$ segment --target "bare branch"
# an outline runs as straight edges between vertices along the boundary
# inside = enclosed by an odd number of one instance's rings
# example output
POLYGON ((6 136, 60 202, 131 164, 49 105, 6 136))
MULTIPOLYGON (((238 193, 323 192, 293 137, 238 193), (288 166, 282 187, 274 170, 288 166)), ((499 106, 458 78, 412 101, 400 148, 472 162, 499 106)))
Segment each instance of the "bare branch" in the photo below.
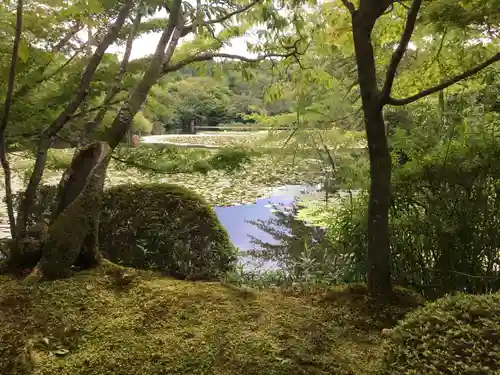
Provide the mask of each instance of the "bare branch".
POLYGON ((352 15, 356 12, 355 6, 354 5, 351 1, 347 0, 342 0, 342 2, 344 5, 349 11, 352 15))
MULTIPOLYGON (((203 26, 212 25, 216 24, 221 23, 236 15, 244 12, 248 10, 260 2, 262 0, 254 0, 247 5, 237 9, 217 19, 204 21, 196 26, 203 26)), ((190 33, 194 31, 195 24, 191 24, 184 26, 181 33, 181 37, 183 37, 190 33)))
POLYGON ((461 81, 469 78, 480 71, 497 62, 500 61, 500 53, 497 53, 489 59, 481 64, 454 77, 450 78, 442 83, 428 89, 424 90, 419 93, 409 97, 403 99, 399 99, 388 97, 387 104, 398 106, 402 106, 416 101, 427 96, 440 91, 452 85, 461 81))
POLYGON ((250 58, 243 56, 234 54, 222 53, 206 53, 193 56, 189 57, 174 64, 164 64, 162 72, 162 76, 168 73, 179 70, 188 65, 192 63, 206 61, 210 61, 216 58, 223 58, 242 61, 244 62, 253 63, 260 62, 266 59, 271 58, 286 58, 290 57, 295 56, 299 53, 295 50, 288 53, 281 54, 271 53, 267 54, 254 58, 250 58))
POLYGON ((398 67, 407 50, 408 45, 415 28, 417 17, 423 0, 413 0, 411 7, 408 13, 406 24, 399 43, 392 56, 391 61, 387 70, 385 83, 381 93, 381 104, 384 105, 390 96, 398 67))

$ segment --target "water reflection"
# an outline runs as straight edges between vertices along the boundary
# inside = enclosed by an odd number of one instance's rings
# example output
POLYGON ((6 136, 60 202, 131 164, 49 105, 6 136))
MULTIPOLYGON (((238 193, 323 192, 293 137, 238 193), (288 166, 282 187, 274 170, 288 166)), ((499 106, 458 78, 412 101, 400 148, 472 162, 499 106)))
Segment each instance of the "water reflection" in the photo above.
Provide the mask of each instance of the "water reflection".
POLYGON ((247 251, 255 248, 251 240, 252 236, 265 242, 277 244, 278 243, 270 234, 263 231, 249 221, 259 220, 268 221, 274 217, 272 210, 272 205, 292 206, 296 199, 315 190, 315 188, 301 185, 289 185, 279 189, 269 197, 257 200, 254 204, 224 207, 215 207, 214 209, 222 224, 226 229, 232 241, 236 247, 243 251, 247 251))
POLYGON ((304 231, 306 224, 294 219, 296 212, 296 201, 300 198, 318 191, 315 186, 289 185, 276 190, 270 197, 257 200, 254 204, 225 207, 216 207, 215 211, 221 222, 228 232, 231 240, 240 251, 250 253, 239 257, 239 262, 246 270, 267 269, 276 269, 279 265, 274 259, 286 260, 285 254, 297 244, 303 248, 303 242, 309 234, 316 231, 311 229, 304 231), (252 256, 251 252, 260 253, 259 257, 252 256))

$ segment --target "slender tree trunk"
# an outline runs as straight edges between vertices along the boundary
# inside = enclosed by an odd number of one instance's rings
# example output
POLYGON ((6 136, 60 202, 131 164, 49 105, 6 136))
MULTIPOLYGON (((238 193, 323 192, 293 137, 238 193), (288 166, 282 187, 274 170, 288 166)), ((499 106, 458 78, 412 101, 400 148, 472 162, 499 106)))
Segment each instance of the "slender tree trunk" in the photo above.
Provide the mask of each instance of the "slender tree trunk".
POLYGON ((371 41, 371 33, 376 20, 376 15, 358 10, 353 16, 353 27, 355 50, 358 69, 358 73, 368 145, 370 162, 370 174, 371 180, 368 210, 368 243, 367 266, 368 289, 372 294, 385 296, 391 294, 390 252, 388 223, 390 196, 391 162, 386 133, 386 129, 383 116, 380 92, 377 85, 376 68, 373 47, 371 41))
MULTIPOLYGON (((53 138, 59 130, 63 128, 67 122, 78 108, 87 95, 87 91, 90 85, 93 76, 103 57, 106 50, 116 39, 133 5, 134 0, 127 0, 121 7, 115 22, 111 25, 106 34, 94 53, 83 74, 74 99, 69 103, 63 111, 56 119, 42 134, 33 171, 19 209, 16 226, 17 241, 26 235, 28 216, 32 210, 35 200, 37 190, 43 175, 48 151, 53 142, 53 138)), ((19 256, 19 254, 14 254, 14 256, 19 256)))
POLYGON ((113 86, 107 93, 102 106, 92 121, 88 122, 86 124, 82 138, 88 140, 91 134, 102 122, 106 114, 109 110, 112 102, 120 90, 121 83, 126 72, 127 72, 128 64, 132 50, 133 45, 142 17, 142 11, 139 9, 135 18, 130 32, 127 39, 126 46, 123 58, 121 62, 119 70, 115 78, 113 86))
POLYGON ((19 46, 21 38, 23 15, 23 0, 18 0, 16 14, 16 25, 14 41, 8 83, 6 98, 0 124, 0 160, 4 173, 5 196, 11 234, 12 238, 16 239, 15 222, 15 218, 13 206, 12 188, 11 181, 11 173, 10 164, 7 155, 7 146, 5 136, 5 131, 8 124, 8 119, 12 102, 17 63, 18 59, 19 46))
POLYGON ((180 12, 180 5, 181 1, 177 1, 178 5, 178 10, 172 9, 168 25, 162 34, 154 55, 143 77, 124 105, 119 111, 112 124, 105 136, 106 140, 112 149, 116 148, 122 139, 130 128, 133 119, 147 98, 148 93, 151 88, 158 80, 162 72, 162 66, 170 60, 177 45, 181 35, 182 24, 180 12))

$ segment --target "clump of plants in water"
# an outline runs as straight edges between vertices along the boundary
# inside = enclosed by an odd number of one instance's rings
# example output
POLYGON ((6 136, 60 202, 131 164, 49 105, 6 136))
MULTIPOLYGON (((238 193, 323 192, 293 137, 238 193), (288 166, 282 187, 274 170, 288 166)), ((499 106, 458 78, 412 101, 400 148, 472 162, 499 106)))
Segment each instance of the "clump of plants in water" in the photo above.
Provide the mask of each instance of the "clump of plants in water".
POLYGON ((123 147, 117 150, 115 160, 122 162, 117 164, 117 168, 125 170, 131 166, 144 171, 167 173, 190 173, 195 172, 206 173, 212 170, 225 170, 231 172, 241 168, 245 163, 249 163, 254 152, 240 148, 225 148, 215 151, 200 149, 181 148, 173 146, 169 146, 153 144, 149 145, 146 144, 139 147, 123 147))
POLYGON ((230 171, 241 168, 243 164, 250 162, 250 153, 243 149, 238 149, 226 148, 219 151, 208 160, 208 163, 215 169, 224 169, 230 171))

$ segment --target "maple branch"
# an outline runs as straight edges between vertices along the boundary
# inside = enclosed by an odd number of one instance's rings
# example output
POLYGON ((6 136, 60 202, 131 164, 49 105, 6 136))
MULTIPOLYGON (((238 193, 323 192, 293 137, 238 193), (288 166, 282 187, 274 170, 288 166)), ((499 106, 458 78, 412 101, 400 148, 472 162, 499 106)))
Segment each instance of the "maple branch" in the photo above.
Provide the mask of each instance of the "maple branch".
POLYGON ((285 58, 294 56, 298 54, 297 50, 292 52, 284 54, 275 54, 271 53, 267 54, 254 58, 249 58, 244 56, 232 54, 224 53, 206 53, 193 56, 189 57, 174 64, 173 65, 167 64, 164 65, 161 74, 162 76, 168 73, 179 70, 188 65, 192 63, 206 61, 210 61, 216 58, 225 58, 235 60, 239 60, 245 62, 252 63, 259 62, 271 57, 278 57, 285 58))
POLYGON ((408 12, 407 21, 399 43, 391 58, 389 66, 386 73, 386 79, 381 94, 381 105, 386 104, 390 96, 394 82, 398 67, 402 60, 407 50, 411 37, 413 34, 418 14, 422 4, 423 0, 413 0, 411 7, 408 12))
POLYGON ((456 83, 469 78, 475 74, 488 67, 496 62, 500 61, 500 52, 499 52, 481 64, 445 81, 440 84, 422 91, 412 96, 403 99, 399 99, 388 97, 387 104, 398 106, 402 106, 416 101, 427 96, 442 90, 456 83))
MULTIPOLYGON (((260 2, 262 0, 253 0, 252 2, 225 15, 217 19, 204 21, 196 26, 204 26, 211 25, 223 22, 236 15, 248 10, 260 2)), ((192 23, 192 24, 184 26, 181 33, 181 37, 183 37, 192 32, 193 32, 194 28, 196 25, 192 23)))
POLYGON ((351 1, 347 0, 342 0, 342 2, 344 5, 349 11, 352 15, 356 12, 355 6, 354 5, 351 1))

